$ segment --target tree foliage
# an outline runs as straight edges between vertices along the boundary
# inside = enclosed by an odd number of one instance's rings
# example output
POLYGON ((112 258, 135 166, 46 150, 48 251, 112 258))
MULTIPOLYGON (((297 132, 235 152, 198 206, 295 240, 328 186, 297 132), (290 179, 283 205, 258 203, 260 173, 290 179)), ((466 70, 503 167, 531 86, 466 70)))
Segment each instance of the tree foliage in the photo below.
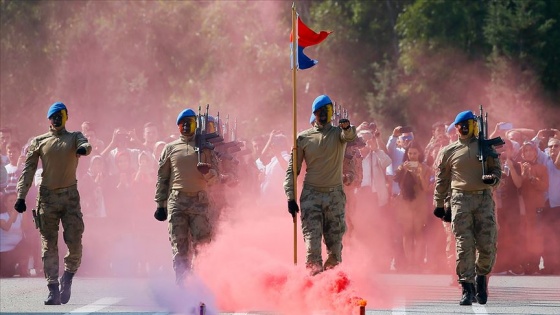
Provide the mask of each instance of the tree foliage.
MULTIPOLYGON (((108 125, 122 124, 122 117, 128 117, 128 127, 137 127, 146 116, 165 126, 181 108, 210 104, 217 110, 238 117, 247 132, 261 132, 250 128, 258 123, 273 128, 286 126, 284 121, 290 118, 291 84, 288 56, 291 3, 269 1, 0 1, 0 97, 2 126, 17 121, 28 121, 33 133, 43 130, 45 107, 57 100, 64 100, 80 110, 70 110, 71 119, 102 121, 108 125), (266 114, 265 108, 286 105, 280 117, 266 114)), ((450 117, 459 109, 481 103, 507 102, 529 110, 537 96, 552 110, 560 110, 560 54, 560 0, 398 0, 368 1, 306 0, 295 3, 303 20, 313 29, 335 31, 324 43, 305 51, 320 63, 312 69, 298 72, 301 117, 309 115, 309 105, 316 94, 327 93, 346 106, 353 120, 375 119, 388 129, 396 125, 413 124, 424 130, 433 122, 413 113, 420 111, 430 117, 450 117)), ((547 122, 557 126, 560 121, 551 114, 547 122)))

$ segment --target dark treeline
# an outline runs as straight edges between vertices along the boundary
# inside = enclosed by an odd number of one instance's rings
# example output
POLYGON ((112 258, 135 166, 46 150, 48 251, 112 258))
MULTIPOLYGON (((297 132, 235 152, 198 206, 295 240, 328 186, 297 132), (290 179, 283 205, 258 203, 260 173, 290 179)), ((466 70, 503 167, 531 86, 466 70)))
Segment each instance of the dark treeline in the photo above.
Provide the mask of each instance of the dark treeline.
MULTIPOLYGON (((212 109, 238 118, 241 132, 256 133, 257 126, 289 129, 291 114, 291 75, 289 67, 289 35, 291 24, 290 1, 14 1, 0 0, 1 124, 8 127, 23 123, 27 127, 19 131, 21 139, 46 130, 45 111, 52 102, 60 100, 69 105, 70 129, 78 130, 80 121, 88 120, 112 127, 97 132, 107 139, 116 125, 137 129, 148 120, 156 122, 168 132, 176 130, 172 123, 180 109, 211 103, 212 109)), ((320 61, 318 66, 298 73, 298 86, 302 123, 308 119, 312 98, 325 92, 349 109, 352 121, 375 120, 388 131, 396 125, 409 124, 426 131, 435 120, 450 121, 458 110, 475 109, 482 103, 495 120, 510 121, 530 127, 558 127, 560 123, 560 0, 406 0, 345 0, 296 1, 301 18, 313 29, 335 31, 323 44, 305 50, 309 56, 320 61)))

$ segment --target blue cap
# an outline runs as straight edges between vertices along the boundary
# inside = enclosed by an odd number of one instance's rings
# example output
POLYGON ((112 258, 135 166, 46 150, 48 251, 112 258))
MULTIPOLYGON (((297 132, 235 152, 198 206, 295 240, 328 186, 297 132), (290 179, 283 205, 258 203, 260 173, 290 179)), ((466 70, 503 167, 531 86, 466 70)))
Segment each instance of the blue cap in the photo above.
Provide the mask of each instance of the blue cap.
POLYGON ((470 119, 476 119, 475 115, 470 111, 463 111, 456 116, 455 120, 452 125, 455 125, 461 122, 466 121, 470 119))
POLYGON ((314 123, 316 119, 315 114, 312 113, 310 119, 310 124, 313 124, 314 123))
POLYGON ((332 104, 332 102, 330 98, 326 95, 319 95, 314 101, 312 105, 312 113, 313 113, 319 109, 327 105, 332 104))
POLYGON ((52 104, 49 109, 47 113, 47 119, 48 119, 54 114, 62 110, 67 110, 66 106, 61 102, 57 102, 53 104, 52 104))
POLYGON ((196 113, 191 109, 185 109, 178 115, 176 124, 179 125, 180 122, 183 118, 188 117, 196 117, 196 113))
POLYGON ((446 130, 448 134, 451 133, 454 128, 455 125, 452 123, 447 127, 447 130, 446 130))

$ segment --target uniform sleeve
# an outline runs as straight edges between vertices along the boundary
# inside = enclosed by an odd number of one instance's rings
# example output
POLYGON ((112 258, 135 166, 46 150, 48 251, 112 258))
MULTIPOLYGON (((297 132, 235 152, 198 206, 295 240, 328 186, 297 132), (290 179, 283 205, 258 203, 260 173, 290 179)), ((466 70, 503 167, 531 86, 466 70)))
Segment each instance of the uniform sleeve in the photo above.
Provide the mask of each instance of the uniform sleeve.
POLYGON ((354 141, 357 136, 356 127, 351 125, 348 129, 345 130, 339 127, 342 131, 341 134, 341 141, 344 142, 350 142, 354 141))
POLYGON ((39 153, 39 142, 37 139, 33 139, 28 149, 24 166, 21 174, 18 181, 17 188, 17 199, 25 199, 26 196, 33 182, 37 167, 40 156, 39 153))
POLYGON ((87 138, 80 132, 76 132, 77 136, 76 137, 76 144, 77 148, 78 148, 82 147, 86 149, 86 156, 90 154, 92 150, 92 146, 89 143, 87 138))
POLYGON ((211 186, 215 184, 218 180, 220 177, 220 172, 218 158, 215 151, 210 149, 204 149, 203 153, 204 153, 205 157, 204 161, 210 161, 211 167, 209 173, 204 175, 205 180, 206 180, 208 185, 211 186))
POLYGON ((156 187, 155 202, 157 203, 157 207, 167 207, 167 200, 169 191, 171 170, 170 156, 171 148, 168 146, 166 146, 163 151, 159 161, 159 166, 158 170, 156 187))
POLYGON ((497 180, 490 186, 498 187, 496 186, 499 185, 501 178, 502 173, 501 164, 499 158, 487 157, 487 174, 492 175, 494 175, 497 180))
MULTIPOLYGON (((293 170, 293 154, 292 154, 289 161, 284 183, 284 190, 289 201, 295 199, 294 185, 294 181, 297 176, 294 177, 293 170)), ((297 164, 298 176, 301 171, 301 167, 303 162, 304 157, 304 153, 301 144, 300 138, 298 136, 297 147, 297 164)))
POLYGON ((447 150, 441 150, 439 153, 435 163, 436 167, 435 177, 434 200, 434 205, 437 207, 444 207, 445 199, 449 192, 451 185, 451 171, 449 163, 448 164, 449 155, 447 150))

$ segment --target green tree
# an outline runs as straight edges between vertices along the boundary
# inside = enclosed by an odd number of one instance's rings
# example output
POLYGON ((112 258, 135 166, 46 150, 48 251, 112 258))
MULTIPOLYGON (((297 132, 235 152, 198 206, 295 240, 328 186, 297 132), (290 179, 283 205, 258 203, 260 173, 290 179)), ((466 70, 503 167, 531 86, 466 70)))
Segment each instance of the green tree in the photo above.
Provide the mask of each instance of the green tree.
POLYGON ((541 93, 543 87, 549 91, 558 90, 558 57, 550 54, 549 50, 560 49, 558 26, 559 8, 557 1, 533 0, 497 0, 490 3, 484 31, 485 36, 493 49, 488 59, 488 67, 491 71, 492 81, 489 91, 493 100, 504 101, 522 111, 531 112, 532 104, 537 94, 541 93))

